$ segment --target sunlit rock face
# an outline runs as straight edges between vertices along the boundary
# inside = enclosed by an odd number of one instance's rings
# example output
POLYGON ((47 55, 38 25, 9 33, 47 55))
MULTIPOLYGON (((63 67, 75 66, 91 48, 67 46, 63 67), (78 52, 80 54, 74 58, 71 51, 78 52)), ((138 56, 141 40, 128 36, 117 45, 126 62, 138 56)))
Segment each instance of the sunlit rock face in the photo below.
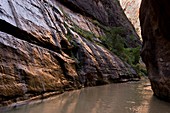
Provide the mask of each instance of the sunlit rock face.
POLYGON ((170 14, 169 9, 170 1, 166 0, 158 1, 160 0, 143 0, 141 5, 140 14, 140 19, 142 31, 143 45, 142 53, 141 53, 143 60, 144 61, 146 65, 148 70, 149 76, 152 86, 153 92, 154 90, 155 95, 166 100, 170 100, 170 50, 169 52, 170 46, 170 33, 169 28, 170 24, 169 20, 170 18, 170 14))
MULTIPOLYGON (((110 26, 120 26, 124 28, 125 28, 126 32, 126 36, 124 37, 127 43, 127 46, 130 47, 135 47, 139 44, 141 43, 137 34, 130 22, 125 15, 125 14, 121 6, 120 5, 119 1, 115 0, 60 0, 61 2, 69 7, 70 9, 75 10, 80 13, 84 15, 88 16, 99 21, 104 24, 110 26), (131 37, 134 37, 135 41, 135 44, 131 39, 131 37), (67 5, 68 3, 70 5, 67 5)), ((138 10, 139 10, 139 6, 133 6, 136 7, 133 9, 138 10)), ((136 16, 137 16, 138 19, 138 15, 133 15, 136 16)))
POLYGON ((141 2, 141 0, 119 0, 122 7, 126 15, 131 22, 134 26, 136 31, 141 38, 141 31, 139 19, 139 10, 141 2))
POLYGON ((47 93, 52 94, 61 93, 67 90, 77 89, 86 86, 91 86, 104 84, 122 80, 123 79, 131 80, 138 77, 135 71, 128 64, 123 62, 122 60, 112 53, 102 45, 100 39, 96 38, 105 35, 103 28, 101 26, 94 24, 94 20, 98 20, 100 22, 109 26, 118 26, 125 27, 126 31, 125 38, 128 47, 129 46, 135 47, 141 44, 133 28, 124 15, 118 2, 114 1, 109 3, 105 1, 81 1, 85 5, 80 5, 83 9, 79 11, 81 8, 77 5, 80 1, 70 1, 70 5, 74 8, 71 8, 65 3, 54 0, 1 0, 0 5, 0 106, 9 104, 21 100, 25 100, 38 95, 44 96, 48 96, 47 93), (95 35, 92 42, 83 35, 79 34, 80 30, 85 30, 95 35), (128 36, 134 35, 135 40, 130 40, 128 36), (96 10, 96 13, 89 12, 89 8, 96 10), (75 27, 79 29, 76 32, 75 27), (108 11, 114 11, 109 13, 108 11), (95 5, 92 4, 96 2, 95 5))

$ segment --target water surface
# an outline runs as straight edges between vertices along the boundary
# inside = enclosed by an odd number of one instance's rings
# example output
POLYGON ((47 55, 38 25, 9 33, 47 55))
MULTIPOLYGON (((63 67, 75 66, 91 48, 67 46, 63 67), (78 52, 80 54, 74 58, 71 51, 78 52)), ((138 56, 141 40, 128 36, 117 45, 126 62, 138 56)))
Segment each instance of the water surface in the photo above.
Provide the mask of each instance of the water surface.
POLYGON ((114 84, 102 86, 87 88, 75 91, 68 92, 57 96, 47 100, 43 101, 40 103, 32 105, 26 105, 19 108, 17 108, 7 112, 2 112, 5 113, 170 113, 170 103, 165 102, 160 100, 155 97, 154 97, 152 92, 148 81, 144 80, 138 82, 122 83, 118 84, 114 84))

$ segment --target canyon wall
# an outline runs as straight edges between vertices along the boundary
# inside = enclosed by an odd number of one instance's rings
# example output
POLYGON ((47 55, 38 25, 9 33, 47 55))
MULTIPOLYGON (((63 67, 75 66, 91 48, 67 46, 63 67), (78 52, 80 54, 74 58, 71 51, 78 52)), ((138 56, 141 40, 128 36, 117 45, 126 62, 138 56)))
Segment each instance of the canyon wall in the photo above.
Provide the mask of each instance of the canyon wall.
POLYGON ((141 36, 141 31, 139 17, 139 12, 141 1, 142 0, 119 0, 122 7, 126 15, 132 24, 133 24, 136 31, 139 36, 140 38, 141 36))
POLYGON ((118 56, 114 54, 105 46, 101 40, 101 37, 106 37, 106 33, 105 31, 112 27, 120 27, 124 29, 124 33, 121 34, 125 41, 124 46, 127 47, 135 47, 140 46, 140 41, 133 27, 123 12, 117 0, 113 1, 97 0, 84 0, 78 1, 66 0, 62 1, 52 0, 1 0, 0 5, 0 106, 7 105, 17 101, 30 99, 39 95, 43 98, 46 96, 61 93, 66 91, 88 86, 100 85, 125 80, 131 80, 138 79, 139 77, 134 69, 127 63, 121 60, 118 56), (133 36, 133 40, 131 40, 131 36, 133 36))
MULTIPOLYGON (((120 6, 120 2, 115 0, 80 0, 82 1, 78 0, 60 0, 61 2, 65 4, 69 4, 68 7, 72 9, 73 11, 75 7, 75 10, 84 15, 88 15, 88 16, 97 20, 105 25, 110 26, 118 26, 116 27, 120 26, 124 28, 125 28, 126 36, 125 36, 128 48, 129 47, 135 47, 141 43, 139 40, 138 36, 135 31, 134 28, 129 20, 126 16, 123 9, 122 10, 122 6, 120 6), (135 44, 134 42, 131 38, 131 37, 135 37, 135 44), (137 41, 136 39, 137 37, 137 41), (77 10, 78 9, 80 10, 77 10)), ((139 6, 138 5, 138 9, 136 5, 134 5, 134 9, 137 10, 139 10, 139 6)), ((134 15, 132 18, 135 16, 139 17, 137 16, 139 15, 134 15)), ((135 23, 138 24, 140 23, 135 23)), ((136 12, 137 14, 137 11, 136 12)))
POLYGON ((152 88, 154 92, 154 94, 160 98, 167 100, 170 100, 170 73, 170 50, 169 52, 170 46, 170 37, 169 39, 170 34, 169 29, 170 24, 169 17, 170 19, 170 14, 169 9, 170 1, 166 0, 161 0, 163 1, 157 0, 143 0, 141 5, 140 14, 140 19, 142 32, 143 44, 142 53, 141 53, 143 60, 145 63, 149 74, 149 78, 151 82, 152 88))

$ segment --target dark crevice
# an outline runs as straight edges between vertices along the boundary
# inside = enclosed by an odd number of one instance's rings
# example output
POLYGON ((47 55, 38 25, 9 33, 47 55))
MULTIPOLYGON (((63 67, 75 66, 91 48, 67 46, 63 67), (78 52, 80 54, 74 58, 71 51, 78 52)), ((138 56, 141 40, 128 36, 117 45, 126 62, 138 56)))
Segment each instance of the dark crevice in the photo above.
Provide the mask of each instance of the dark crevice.
MULTIPOLYGON (((41 12, 43 14, 44 20, 45 20, 47 25, 51 28, 52 28, 51 31, 53 40, 54 40, 56 45, 59 47, 61 46, 57 43, 60 41, 58 41, 56 36, 55 31, 54 31, 52 26, 54 26, 50 23, 53 22, 53 23, 56 28, 54 21, 50 21, 54 19, 53 18, 49 11, 48 10, 44 5, 40 3, 41 8, 40 6, 41 12)), ((54 29, 55 29, 55 28, 54 27, 54 29)))
POLYGON ((60 48, 50 43, 46 42, 44 42, 40 40, 37 38, 36 38, 31 34, 23 30, 21 30, 21 29, 10 24, 5 21, 0 19, 0 31, 1 31, 14 36, 15 37, 28 42, 39 46, 45 48, 56 52, 60 52, 60 48))
MULTIPOLYGON (((57 60, 58 60, 59 64, 60 65, 62 70, 63 70, 63 74, 68 81, 76 82, 76 78, 68 74, 68 69, 66 67, 67 64, 66 63, 63 59, 56 55, 54 55, 57 60)), ((74 84, 69 84, 72 85, 74 84)), ((68 87, 70 87, 69 85, 68 87)))

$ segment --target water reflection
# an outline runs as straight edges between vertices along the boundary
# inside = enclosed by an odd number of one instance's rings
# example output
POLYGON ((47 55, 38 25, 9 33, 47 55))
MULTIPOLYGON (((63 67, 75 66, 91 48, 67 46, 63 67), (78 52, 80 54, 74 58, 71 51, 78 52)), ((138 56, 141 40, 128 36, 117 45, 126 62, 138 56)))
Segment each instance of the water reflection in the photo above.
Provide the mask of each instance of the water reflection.
POLYGON ((156 98, 152 96, 152 92, 149 85, 148 87, 148 81, 144 81, 140 82, 136 82, 119 84, 115 84, 97 87, 89 88, 87 88, 77 91, 68 92, 58 96, 54 97, 53 99, 47 100, 38 104, 34 105, 30 105, 24 106, 11 111, 5 112, 3 113, 170 113, 170 104, 159 100, 156 98))
POLYGON ((151 100, 150 104, 149 105, 148 113, 170 113, 170 103, 158 100, 156 97, 152 97, 151 100))

